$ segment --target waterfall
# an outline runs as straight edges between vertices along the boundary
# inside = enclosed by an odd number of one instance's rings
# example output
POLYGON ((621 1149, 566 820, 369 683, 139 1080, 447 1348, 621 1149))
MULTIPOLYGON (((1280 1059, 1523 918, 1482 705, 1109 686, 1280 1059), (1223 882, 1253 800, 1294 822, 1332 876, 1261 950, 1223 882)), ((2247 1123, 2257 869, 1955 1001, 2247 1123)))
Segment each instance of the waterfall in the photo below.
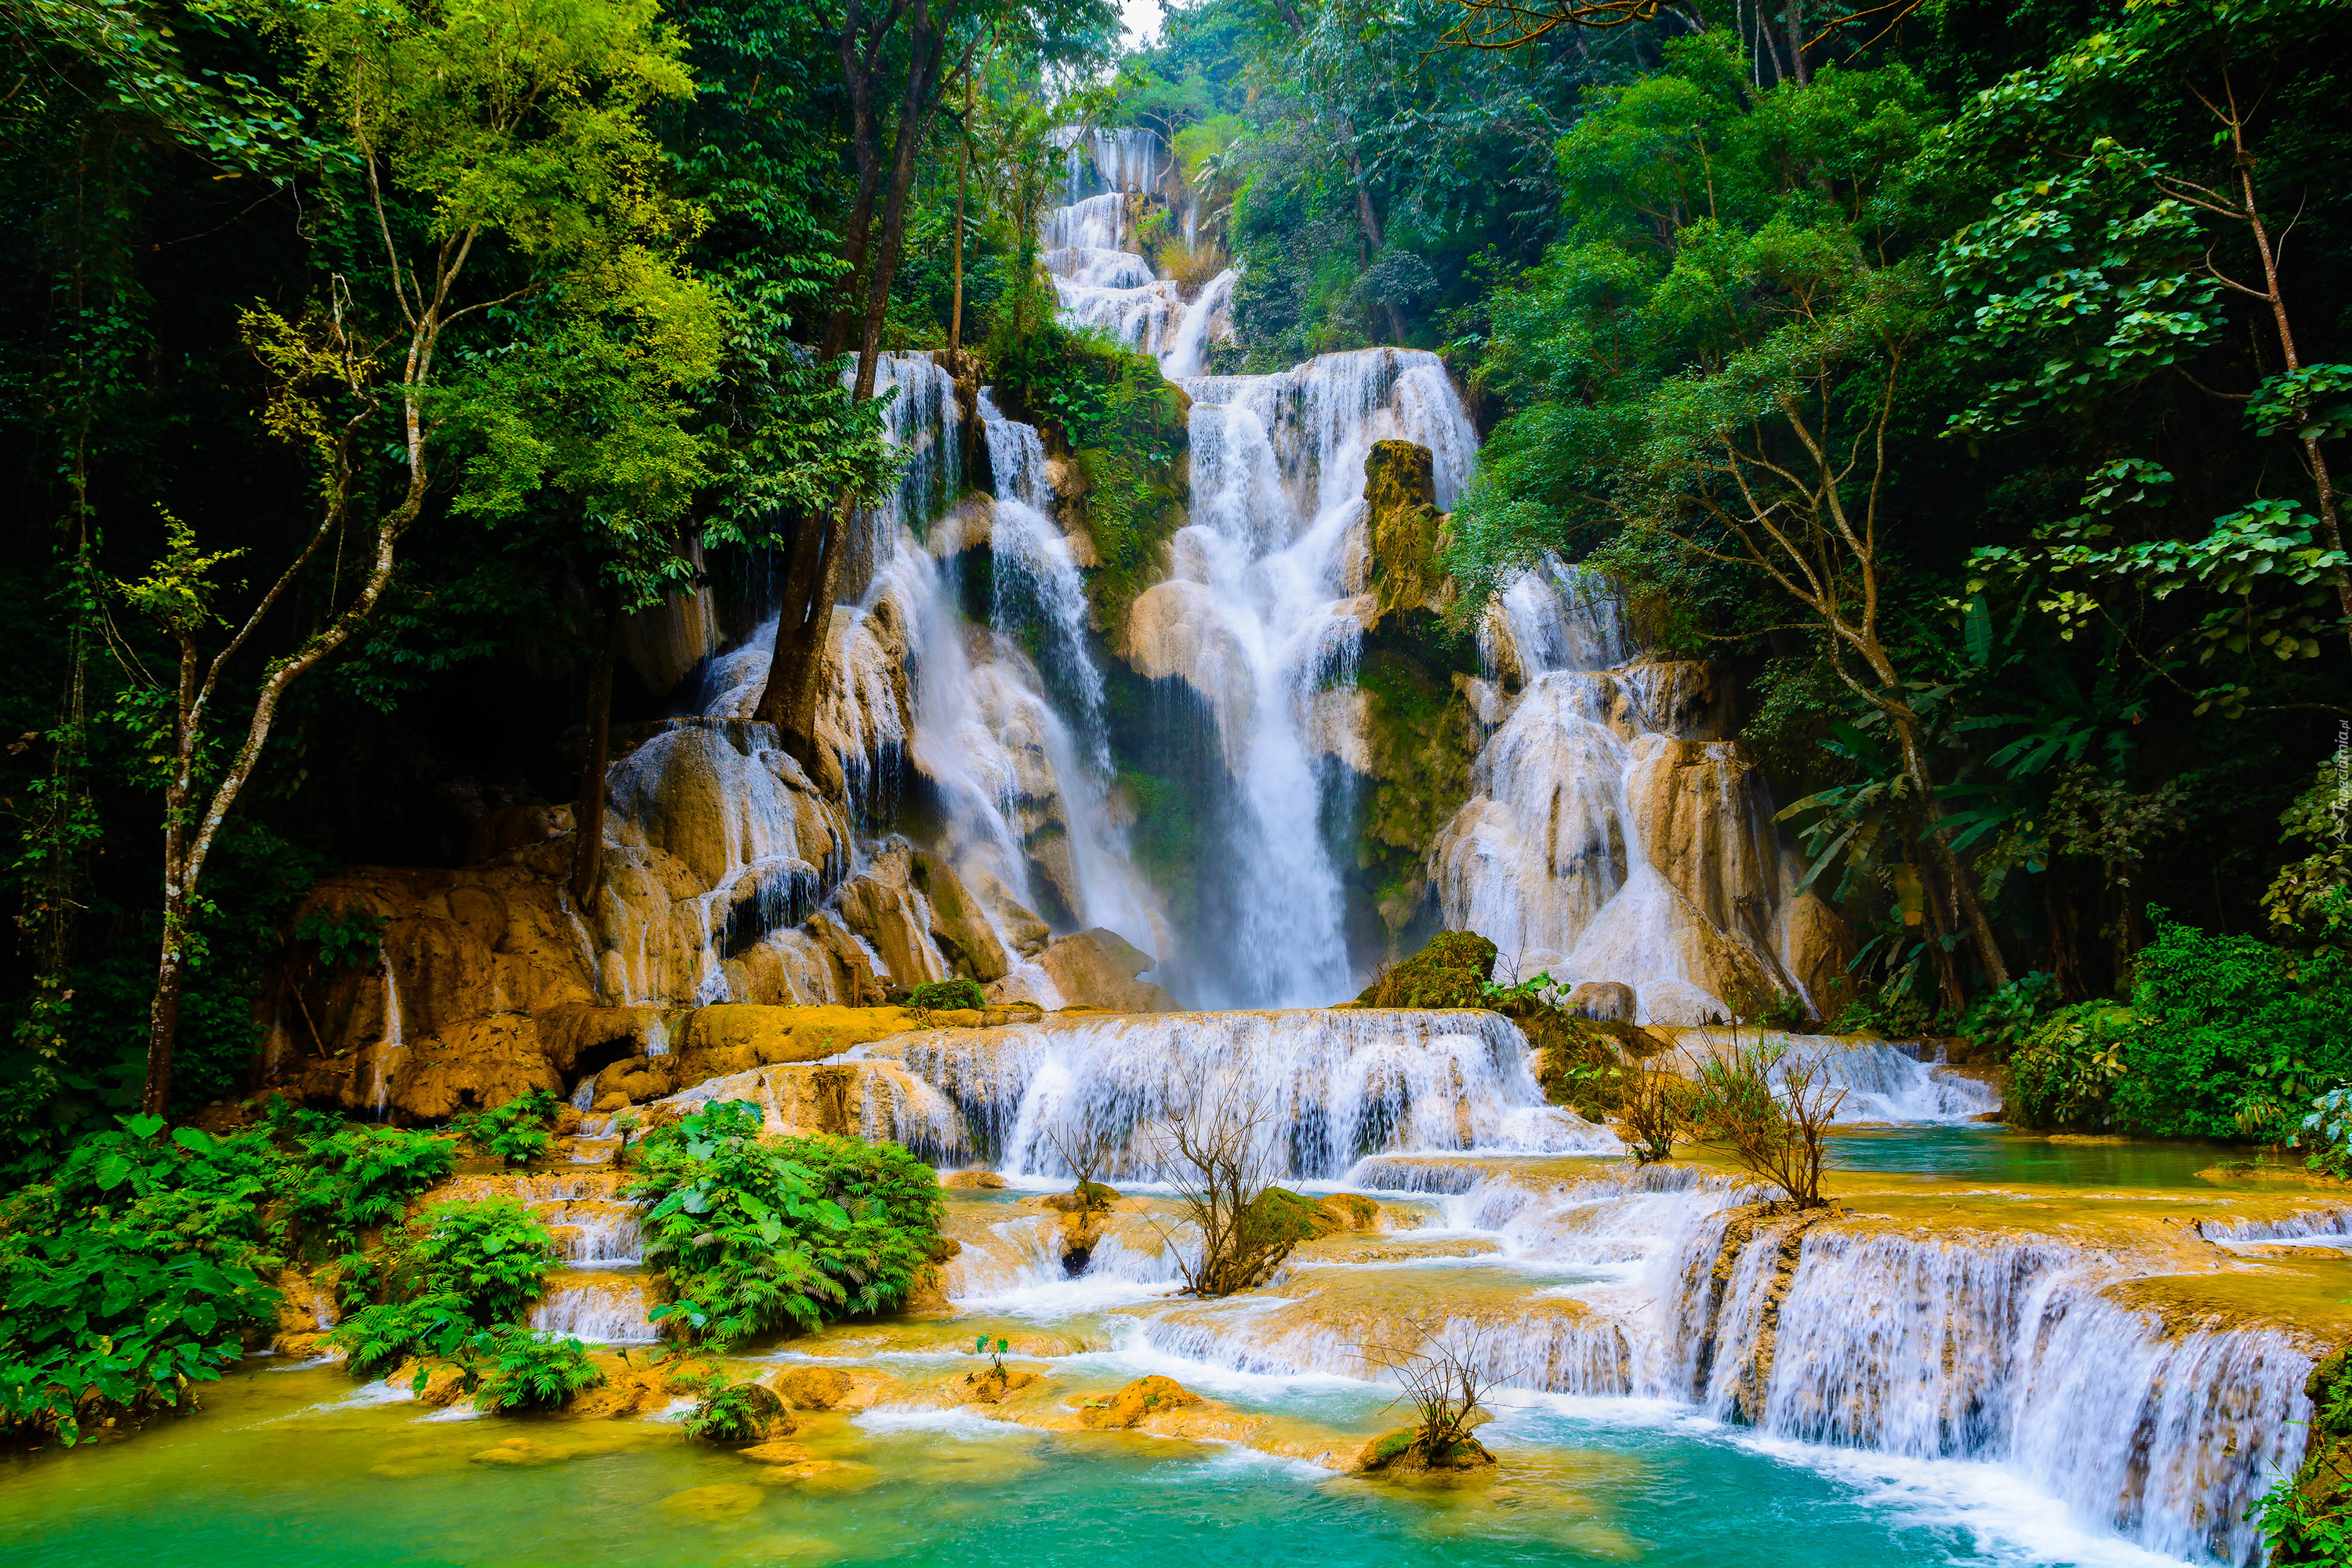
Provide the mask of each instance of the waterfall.
POLYGON ((1617 1152, 1614 1135, 1547 1102, 1533 1079, 1526 1040, 1507 1019, 1477 1012, 1281 1012, 1139 1016, 922 1035, 893 1047, 914 1074, 939 1088, 959 1110, 978 1149, 1005 1172, 1068 1175, 1054 1138, 1103 1141, 1113 1152, 1104 1174, 1116 1182, 1151 1174, 1150 1129, 1163 1118, 1194 1106, 1205 1093, 1258 1110, 1272 1166, 1290 1178, 1336 1180, 1363 1157, 1391 1152, 1481 1149, 1528 1152, 1617 1152))
POLYGON ((1362 625, 1360 606, 1347 595, 1364 575, 1363 461, 1374 441, 1399 437, 1432 447, 1440 504, 1449 504, 1467 479, 1475 437, 1436 356, 1414 351, 1376 349, 1324 356, 1277 375, 1199 378, 1190 382, 1193 520, 1171 541, 1171 577, 1139 597, 1129 620, 1128 658, 1145 676, 1188 681, 1213 712, 1240 808, 1225 825, 1237 919, 1224 984, 1236 1005, 1327 1003, 1349 988, 1339 880, 1321 837, 1328 758, 1349 755, 1353 716, 1328 698, 1350 685, 1362 625))
POLYGON ((1482 625, 1479 643, 1487 677, 1472 694, 1492 732, 1474 764, 1473 795, 1433 843, 1429 859, 1447 923, 1485 933, 1502 950, 1498 963, 1524 977, 1548 971, 1559 983, 1619 982, 1633 987, 1642 1022, 1692 1025, 1729 1016, 1735 992, 1806 991, 1807 942, 1819 926, 1795 921, 1763 778, 1729 741, 1717 739, 1712 671, 1704 664, 1636 661, 1612 593, 1585 574, 1549 559, 1512 582, 1482 625))
POLYGON ((1239 269, 1229 268, 1218 273, 1185 308, 1175 331, 1172 342, 1162 357, 1162 373, 1171 380, 1185 380, 1203 374, 1209 342, 1226 328, 1224 312, 1229 309, 1233 290, 1240 277, 1239 269))

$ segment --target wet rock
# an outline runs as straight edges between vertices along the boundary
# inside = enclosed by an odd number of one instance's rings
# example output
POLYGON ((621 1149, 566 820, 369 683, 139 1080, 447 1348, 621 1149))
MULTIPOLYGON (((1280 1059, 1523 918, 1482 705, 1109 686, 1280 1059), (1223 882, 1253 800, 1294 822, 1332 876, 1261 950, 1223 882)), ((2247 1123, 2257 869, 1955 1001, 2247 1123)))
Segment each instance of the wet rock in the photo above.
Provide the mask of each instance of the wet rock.
POLYGON ((1440 1451, 1433 1452, 1423 1444, 1419 1427, 1404 1427, 1383 1435, 1366 1445, 1357 1457, 1353 1468, 1362 1473, 1398 1476, 1419 1474, 1465 1473, 1491 1468, 1498 1462, 1475 1438, 1465 1434, 1440 1451))
POLYGON ((1587 1020, 1635 1023, 1635 995, 1631 986, 1616 982, 1599 981, 1580 983, 1571 990, 1566 1000, 1566 1009, 1587 1020))
POLYGON ((984 984, 1003 978, 1011 968, 1010 959, 978 901, 946 861, 933 853, 919 853, 913 861, 912 882, 929 906, 929 928, 934 942, 957 973, 984 984))
POLYGON ((720 1004, 700 1008, 687 1016, 677 1036, 677 1088, 683 1089, 713 1078, 764 1066, 820 1060, 859 1046, 925 1026, 911 1013, 898 1007, 855 1008, 839 1006, 800 1007, 720 1004))
POLYGON ((939 1177, 942 1187, 958 1190, 1003 1190, 1007 1184, 1004 1178, 993 1171, 982 1170, 966 1170, 944 1173, 939 1177))
POLYGON ((1131 1429, 1151 1415, 1197 1405, 1200 1399, 1171 1379, 1154 1373, 1134 1381, 1105 1399, 1087 1401, 1080 1408, 1080 1424, 1090 1429, 1131 1429))
POLYGON ((1150 1013, 1176 1011, 1175 1000, 1162 987, 1135 978, 1158 962, 1111 931, 1097 928, 1055 941, 1039 960, 1066 1005, 1082 1005, 1117 1012, 1150 1013))
POLYGON ((903 837, 894 837, 878 847, 869 858, 866 870, 843 887, 837 898, 838 913, 850 931, 872 946, 893 981, 908 987, 949 976, 948 963, 930 937, 929 916, 920 906, 914 882, 916 850, 903 837))
POLYGON ((1314 1237, 1318 1238, 1341 1234, 1377 1231, 1381 1226, 1382 1210, 1376 1201, 1360 1194, 1334 1194, 1318 1202, 1312 1222, 1314 1237))
POLYGON ((763 1442, 736 1449, 738 1458, 763 1465, 789 1465, 814 1458, 814 1453, 803 1445, 787 1441, 775 1440, 763 1442))
POLYGON ((841 1370, 828 1367, 793 1367, 768 1379, 768 1385, 795 1410, 828 1411, 835 1408, 850 1398, 855 1387, 854 1380, 841 1370))
POLYGON ((950 1386, 962 1403, 991 1405, 1000 1404, 1010 1394, 1039 1382, 1039 1373, 1023 1369, 1006 1369, 1001 1372, 992 1366, 982 1371, 962 1373, 950 1386))
POLYGON ((1373 444, 1364 460, 1366 515, 1370 534, 1375 607, 1366 629, 1377 629, 1382 617, 1405 610, 1442 611, 1450 594, 1450 581, 1437 557, 1444 517, 1436 508, 1433 453, 1426 446, 1400 440, 1381 440, 1373 444))
POLYGON ((880 1472, 871 1466, 853 1462, 813 1458, 760 1470, 756 1479, 763 1486, 787 1485, 825 1491, 858 1491, 877 1483, 881 1479, 880 1472))
POLYGON ((715 1484, 686 1489, 663 1499, 663 1509, 684 1519, 709 1521, 736 1518, 754 1510, 764 1500, 765 1493, 759 1486, 748 1484, 715 1484))
POLYGON ((338 1321, 331 1293, 298 1268, 282 1269, 276 1282, 281 1296, 273 1319, 273 1347, 279 1355, 303 1359, 320 1352, 323 1336, 338 1321))

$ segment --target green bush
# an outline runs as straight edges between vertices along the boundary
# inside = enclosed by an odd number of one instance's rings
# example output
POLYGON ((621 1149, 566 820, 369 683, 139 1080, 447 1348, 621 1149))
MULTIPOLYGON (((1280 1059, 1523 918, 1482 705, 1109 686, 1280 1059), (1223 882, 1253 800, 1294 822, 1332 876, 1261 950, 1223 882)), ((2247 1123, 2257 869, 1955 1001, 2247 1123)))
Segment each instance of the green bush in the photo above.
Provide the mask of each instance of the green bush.
POLYGON ((488 1363, 475 1396, 476 1407, 488 1411, 557 1408, 568 1403, 580 1393, 601 1384, 606 1380, 580 1340, 514 1329, 491 1331, 477 1340, 488 1363))
POLYGON ((2042 972, 2033 972, 2020 977, 1979 998, 1961 1023, 1959 1032, 1992 1060, 2006 1060, 2061 1004, 2054 976, 2042 972))
POLYGON ((2312 1097, 2352 1075, 2352 957, 2334 948, 2302 954, 2244 936, 2210 934, 2163 920, 2161 911, 2153 911, 2158 937, 2139 956, 2132 1003, 2144 1025, 2127 1050, 2130 1069, 2114 1093, 2115 1118, 2122 1128, 2143 1136, 2282 1139, 2290 1132, 2312 1097))
POLYGON ((484 1112, 461 1114, 451 1121, 452 1130, 480 1150, 512 1164, 523 1164, 544 1154, 552 1142, 551 1129, 564 1103, 546 1089, 534 1089, 502 1106, 484 1112))
POLYGON ((762 1113, 755 1104, 721 1101, 647 1135, 639 1145, 640 1175, 628 1193, 651 1204, 644 1222, 646 1261, 662 1270, 672 1299, 653 1310, 665 1331, 684 1341, 720 1344, 782 1329, 814 1330, 831 1318, 891 1310, 903 1302, 925 1266, 944 1210, 934 1172, 896 1145, 835 1137, 762 1139, 762 1113))
POLYGON ((410 1222, 376 1274, 381 1299, 351 1313, 326 1338, 344 1352, 352 1373, 365 1377, 410 1356, 462 1361, 480 1349, 474 1337, 484 1331, 512 1328, 543 1292, 545 1277, 557 1260, 553 1240, 540 1219, 509 1196, 484 1200, 443 1202, 410 1222))
POLYGON ((257 1129, 279 1153, 277 1189, 279 1219, 292 1253, 313 1261, 358 1252, 363 1234, 401 1219, 415 1196, 446 1179, 454 1168, 456 1152, 452 1141, 439 1135, 394 1127, 348 1126, 330 1115, 292 1106, 281 1098, 268 1100, 257 1129))
POLYGON ((2005 1119, 2023 1126, 2081 1131, 2101 1131, 2113 1121, 2112 1094, 2128 1069, 2127 1048, 2140 1021, 2130 1008, 2109 1002, 2091 1002, 2063 1009, 2035 1027, 2011 1054, 2009 1084, 2004 1111, 2005 1119))
POLYGON ((190 1384, 215 1379, 239 1356, 244 1331, 269 1321, 279 1296, 264 1279, 278 1267, 264 1215, 274 1163, 266 1140, 251 1135, 222 1140, 189 1127, 159 1141, 160 1118, 124 1118, 121 1131, 88 1135, 73 1146, 54 1175, 9 1195, 0 1215, 0 1426, 15 1439, 54 1435, 72 1445, 92 1422, 182 1405, 190 1384))
POLYGON ((1910 992, 1907 981, 1885 987, 1874 995, 1857 998, 1848 1004, 1830 1028, 1835 1034, 1871 1033, 1890 1040, 1920 1039, 1935 1027, 1935 1011, 1910 992))
POLYGON ((985 995, 978 984, 969 978, 957 977, 937 981, 926 982, 914 987, 906 1004, 912 1008, 930 1010, 982 1010, 987 1005, 985 995))
POLYGON ((1498 994, 1489 982, 1497 950, 1493 942, 1473 931, 1443 931, 1434 936, 1421 952, 1380 973, 1356 1000, 1360 1005, 1385 1008, 1476 1008, 1495 1006, 1498 994))
MULTIPOLYGON (((2338 1087, 2314 1100, 2290 1142, 2306 1151, 2305 1163, 2307 1168, 2339 1179, 2352 1178, 2352 1087, 2338 1087)), ((2347 1396, 2352 1396, 2352 1385, 2347 1385, 2347 1396)))
POLYGON ((786 1405, 775 1392, 757 1381, 728 1384, 723 1374, 714 1373, 701 1384, 702 1397, 684 1419, 683 1426, 689 1436, 715 1443, 745 1444, 761 1440, 787 1417, 786 1405))
POLYGON ((2352 1076, 2352 959, 2335 948, 2300 953, 2248 937, 2209 933, 2165 920, 2158 910, 2156 939, 2139 954, 2130 1007, 2095 1002, 2063 1010, 2038 1026, 2011 1056, 2009 1115, 2026 1125, 2121 1131, 2137 1136, 2284 1140, 2296 1133, 2315 1095, 2352 1076))

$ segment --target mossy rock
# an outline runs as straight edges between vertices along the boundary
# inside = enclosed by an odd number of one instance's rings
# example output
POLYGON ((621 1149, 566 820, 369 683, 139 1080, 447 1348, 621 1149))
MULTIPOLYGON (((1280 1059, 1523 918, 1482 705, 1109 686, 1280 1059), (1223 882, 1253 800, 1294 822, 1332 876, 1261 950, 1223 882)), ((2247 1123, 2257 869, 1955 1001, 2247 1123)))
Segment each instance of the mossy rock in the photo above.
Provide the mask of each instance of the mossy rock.
POLYGON ((1472 931, 1442 931, 1419 953, 1384 971, 1357 999, 1360 1005, 1386 1008, 1475 1008, 1486 1006, 1486 989, 1498 950, 1493 942, 1472 931))

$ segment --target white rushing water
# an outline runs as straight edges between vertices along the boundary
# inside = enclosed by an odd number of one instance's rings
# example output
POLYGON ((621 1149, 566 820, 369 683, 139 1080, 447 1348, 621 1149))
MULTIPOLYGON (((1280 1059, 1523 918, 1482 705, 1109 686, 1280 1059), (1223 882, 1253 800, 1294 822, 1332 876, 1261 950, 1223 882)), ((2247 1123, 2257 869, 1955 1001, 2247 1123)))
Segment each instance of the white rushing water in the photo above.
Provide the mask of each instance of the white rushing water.
POLYGON ((1066 1176, 1071 1169, 1055 1144, 1105 1147, 1109 1179, 1147 1179, 1153 1166, 1149 1132, 1167 1116, 1213 1097, 1262 1115, 1261 1133, 1274 1170, 1288 1178, 1336 1180, 1366 1155, 1416 1151, 1482 1150, 1524 1152, 1618 1152, 1614 1135, 1545 1101, 1520 1033, 1498 1015, 1456 1012, 1276 1012, 1139 1016, 920 1036, 903 1048, 908 1069, 940 1089, 957 1107, 981 1153, 1007 1173, 1066 1176))

